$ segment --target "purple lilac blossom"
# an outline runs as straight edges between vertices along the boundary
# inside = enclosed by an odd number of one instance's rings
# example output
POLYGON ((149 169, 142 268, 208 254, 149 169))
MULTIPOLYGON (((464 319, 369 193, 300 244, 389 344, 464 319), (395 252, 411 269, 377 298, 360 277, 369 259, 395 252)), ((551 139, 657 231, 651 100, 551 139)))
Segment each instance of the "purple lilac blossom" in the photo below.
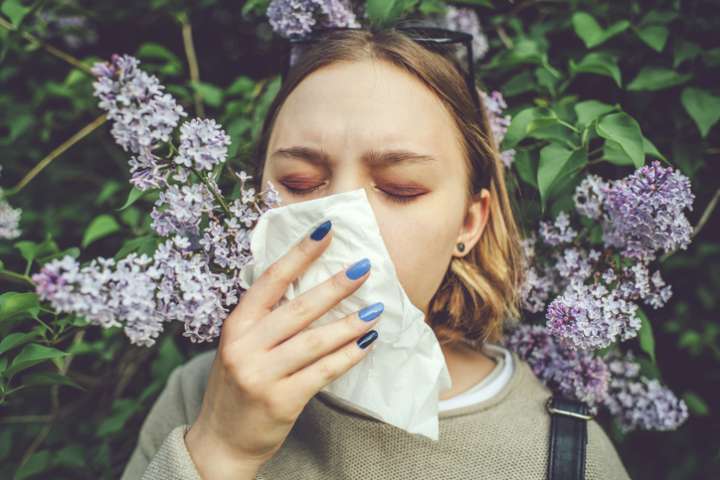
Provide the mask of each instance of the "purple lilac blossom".
POLYGON ((164 88, 156 77, 148 74, 138 68, 140 62, 134 57, 127 55, 113 55, 110 62, 97 62, 92 69, 93 74, 97 77, 97 81, 93 83, 94 95, 100 99, 99 104, 100 108, 107 111, 108 119, 113 121, 111 132, 116 142, 126 151, 133 154, 130 161, 131 183, 142 190, 163 185, 166 181, 166 171, 170 164, 162 162, 153 151, 163 143, 168 141, 180 118, 187 115, 181 106, 177 104, 172 96, 163 92, 164 88))
MULTIPOLYGON (((484 34, 480 20, 476 12, 470 8, 455 7, 448 4, 443 21, 445 28, 452 30, 468 33, 473 36, 472 45, 473 62, 477 62, 480 59, 485 56, 488 50, 488 41, 486 35, 484 34)), ((463 48, 460 60, 466 62, 466 54, 463 48)))
MULTIPOLYGON (((484 106, 488 114, 490 127, 497 146, 499 148, 504 138, 511 121, 511 116, 503 114, 507 106, 502 94, 498 91, 492 91, 489 95, 478 88, 484 106)), ((506 168, 510 168, 514 159, 516 153, 514 149, 509 149, 501 151, 501 160, 506 168)))
POLYGON ((577 235, 577 231, 574 230, 570 224, 570 217, 567 212, 561 211, 556 217, 555 222, 541 221, 540 224, 540 234, 544 242, 549 245, 555 246, 573 241, 577 235))
POLYGON ((132 253, 118 262, 110 258, 96 258, 82 268, 73 257, 68 256, 48 262, 33 278, 39 298, 48 302, 58 311, 85 316, 90 323, 106 327, 121 326, 134 345, 152 346, 166 321, 182 321, 185 326, 184 335, 194 342, 210 341, 220 335, 222 323, 244 292, 238 282, 238 275, 243 266, 251 259, 249 237, 251 228, 265 211, 278 205, 268 202, 280 198, 277 192, 268 181, 269 188, 238 208, 232 210, 232 216, 224 219, 208 211, 209 221, 200 238, 172 234, 162 242, 151 257, 132 253))
POLYGON ((230 138, 216 121, 212 119, 201 119, 196 118, 182 124, 180 128, 180 145, 178 149, 178 153, 173 160, 177 164, 189 168, 194 168, 200 170, 211 170, 215 165, 225 162, 230 138))
POLYGON ((609 246, 621 248, 625 256, 643 261, 649 261, 655 258, 657 250, 662 249, 666 253, 687 248, 692 234, 692 228, 684 212, 685 207, 692 211, 694 198, 689 179, 678 171, 663 167, 658 160, 642 167, 629 176, 614 182, 605 190, 605 207, 608 219, 603 225, 603 240, 609 246))
POLYGON ((592 219, 599 219, 603 213, 602 209, 605 198, 604 193, 608 186, 608 183, 600 177, 594 174, 588 174, 576 188, 573 198, 577 212, 580 214, 592 219))
POLYGON ((282 37, 294 40, 304 38, 316 28, 333 27, 359 27, 360 25, 348 1, 338 0, 272 0, 268 6, 266 14, 273 30, 282 37))
MULTIPOLYGON (((19 227, 19 223, 22 212, 22 210, 18 208, 14 208, 4 199, 3 190, 4 189, 0 188, 0 239, 13 239, 18 237, 21 233, 19 227)), ((0 175, 2 171, 2 165, 0 165, 0 175)))
POLYGON ((551 275, 547 275, 541 270, 539 265, 535 260, 535 244, 537 240, 535 236, 531 236, 522 240, 523 258, 525 274, 523 283, 520 288, 520 293, 522 308, 530 312, 536 313, 543 311, 550 296, 555 291, 555 282, 551 275))
POLYGON ((204 214, 212 212, 216 207, 214 197, 204 184, 195 184, 191 185, 170 185, 165 191, 161 191, 153 209, 151 213, 152 221, 151 227, 161 236, 168 236, 174 234, 189 235, 194 236, 199 234, 199 226, 204 214))
POLYGON ((580 349, 597 349, 606 347, 618 339, 625 340, 636 336, 640 326, 640 320, 637 316, 637 305, 620 297, 616 290, 611 290, 600 283, 588 285, 572 282, 563 293, 554 299, 547 308, 546 315, 548 332, 556 336, 571 348, 580 349))
POLYGON ((521 324, 508 334, 505 341, 506 346, 517 353, 518 357, 528 362, 535 375, 551 390, 586 403, 594 416, 598 406, 606 398, 609 378, 609 371, 602 359, 594 357, 591 352, 569 348, 557 340, 542 326, 521 324))
POLYGON ((688 407, 682 399, 678 399, 672 391, 661 385, 659 381, 640 376, 640 366, 635 360, 634 354, 628 352, 623 355, 613 352, 607 356, 605 360, 611 374, 607 396, 604 403, 612 415, 619 420, 621 430, 626 432, 638 429, 667 431, 677 429, 688 417, 688 407))

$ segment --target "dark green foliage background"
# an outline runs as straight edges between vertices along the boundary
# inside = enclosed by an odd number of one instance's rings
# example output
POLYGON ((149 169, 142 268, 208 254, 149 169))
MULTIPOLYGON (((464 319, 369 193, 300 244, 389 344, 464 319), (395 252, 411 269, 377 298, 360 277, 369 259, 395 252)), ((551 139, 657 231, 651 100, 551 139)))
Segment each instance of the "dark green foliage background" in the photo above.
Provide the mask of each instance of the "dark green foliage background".
MULTIPOLYGON (((200 96, 206 115, 218 120, 233 137, 230 163, 235 169, 248 168, 248 154, 268 105, 277 92, 286 42, 272 32, 264 16, 267 0, 244 2, 205 0, 190 2, 163 0, 92 1, 65 2, 0 0, 1 17, 10 28, 0 27, 0 157, 3 189, 11 191, 10 204, 23 209, 21 238, 0 243, 0 342, 12 334, 26 334, 24 342, 0 354, 0 478, 118 478, 135 444, 140 425, 174 367, 213 345, 194 345, 182 337, 178 328, 168 329, 154 348, 133 347, 120 330, 87 326, 83 319, 54 315, 32 300, 32 286, 7 273, 32 274, 46 261, 69 248, 83 260, 153 247, 149 223, 152 194, 120 212, 129 194, 127 155, 112 141, 107 122, 64 152, 18 193, 11 190, 43 157, 102 114, 92 93, 92 78, 22 35, 32 34, 88 64, 127 52, 141 59, 143 68, 157 75, 191 115, 197 115, 193 94, 200 96), (97 34, 97 41, 74 49, 57 36, 45 37, 37 12, 49 10, 80 15, 97 34), (10 378, 7 368, 29 342, 56 349, 43 361, 32 363, 10 378), (182 25, 191 25, 201 82, 191 82, 182 34, 182 25), (27 302, 14 312, 12 304, 20 300, 27 302)), ((689 220, 696 226, 707 208, 709 217, 690 247, 663 260, 663 274, 676 292, 668 305, 658 311, 649 311, 642 338, 632 340, 645 356, 644 373, 658 377, 689 404, 691 418, 675 432, 634 432, 624 436, 606 415, 599 419, 614 440, 633 479, 720 478, 720 344, 717 294, 720 289, 720 241, 717 214, 708 208, 719 189, 720 129, 715 122, 720 114, 720 35, 720 3, 712 1, 480 1, 452 3, 477 8, 490 41, 491 51, 479 64, 478 77, 485 89, 503 91, 512 115, 531 107, 548 108, 577 131, 552 121, 517 137, 517 159, 509 179, 523 223, 530 229, 538 218, 566 209, 577 177, 557 178, 541 193, 547 208, 543 213, 537 179, 544 176, 541 149, 581 143, 582 169, 616 179, 633 170, 631 160, 603 149, 603 139, 577 119, 576 104, 595 99, 630 115, 663 157, 691 178, 697 199, 689 220)), ((392 2, 391 14, 437 11, 443 7, 439 0, 392 2)))

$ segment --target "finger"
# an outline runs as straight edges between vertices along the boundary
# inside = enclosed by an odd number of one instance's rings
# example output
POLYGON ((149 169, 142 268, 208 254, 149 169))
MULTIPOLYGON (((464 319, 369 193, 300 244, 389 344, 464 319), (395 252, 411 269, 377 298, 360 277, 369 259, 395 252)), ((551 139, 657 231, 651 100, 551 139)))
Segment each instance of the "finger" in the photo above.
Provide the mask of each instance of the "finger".
POLYGON ((362 337, 343 346, 336 351, 321 358, 312 364, 298 371, 280 382, 287 391, 296 392, 300 397, 309 399, 325 386, 341 376, 363 360, 368 353, 374 349, 370 346, 378 339, 378 331, 371 330, 362 337))
POLYGON ((317 226, 290 248, 287 252, 268 267, 243 295, 240 301, 231 312, 224 323, 223 330, 226 336, 235 338, 241 329, 241 317, 253 321, 268 314, 283 296, 292 282, 316 259, 320 256, 330 243, 332 235, 332 222, 328 220, 317 226))
POLYGON ((269 350, 280 343, 304 329, 314 321, 329 311, 343 299, 350 295, 360 287, 368 277, 371 265, 369 259, 364 258, 342 271, 338 272, 326 280, 286 303, 278 307, 256 324, 254 333, 257 337, 256 341, 258 345, 269 350))
POLYGON ((270 353, 272 360, 268 362, 269 369, 268 374, 271 379, 279 379, 287 377, 339 348, 354 339, 358 339, 379 322, 384 308, 382 301, 368 306, 355 313, 328 324, 306 330, 296 335, 274 348, 270 353))

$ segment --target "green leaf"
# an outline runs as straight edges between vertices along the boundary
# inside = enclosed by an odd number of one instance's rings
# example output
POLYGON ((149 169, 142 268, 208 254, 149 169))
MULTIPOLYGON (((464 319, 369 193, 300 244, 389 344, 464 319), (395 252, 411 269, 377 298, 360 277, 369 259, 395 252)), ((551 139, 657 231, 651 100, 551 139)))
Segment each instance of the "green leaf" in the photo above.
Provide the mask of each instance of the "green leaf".
POLYGON ((514 160, 512 164, 516 170, 520 178, 527 183, 537 189, 537 173, 535 163, 530 153, 527 149, 517 149, 515 155, 514 160))
POLYGON ((0 295, 0 322, 5 321, 19 314, 27 313, 34 318, 37 318, 40 306, 39 306, 37 293, 29 293, 7 292, 0 295))
POLYGON ((47 450, 41 450, 32 454, 25 463, 16 470, 14 480, 23 480, 44 472, 50 468, 52 459, 51 451, 47 450))
POLYGON ((36 386, 44 386, 61 385, 70 386, 82 390, 87 390, 66 376, 55 372, 37 372, 39 373, 34 373, 23 376, 22 381, 22 385, 27 387, 36 386))
POLYGON ((705 416, 709 415, 709 408, 706 402, 698 395, 690 391, 686 391, 682 397, 686 404, 691 414, 699 416, 705 416))
POLYGON ((700 131, 701 137, 705 138, 713 126, 720 118, 720 96, 716 96, 705 90, 693 87, 687 87, 682 92, 681 97, 681 101, 685 109, 689 115, 694 121, 700 131))
POLYGON ((84 233, 81 245, 84 248, 99 239, 107 236, 120 230, 120 226, 112 216, 106 214, 102 214, 94 218, 84 233))
POLYGON ((14 358, 12 363, 5 373, 9 377, 20 371, 24 370, 42 362, 59 358, 68 355, 68 353, 57 349, 45 346, 40 344, 33 343, 25 346, 21 352, 14 358))
POLYGON ((106 201, 119 190, 122 188, 122 184, 120 182, 113 180, 105 182, 102 189, 95 200, 95 205, 100 205, 106 201))
POLYGON ((111 414, 104 419, 97 428, 96 436, 101 437, 106 436, 120 431, 128 420, 139 410, 141 405, 134 399, 117 399, 113 402, 111 414))
MULTIPOLYGON (((502 150, 506 150, 514 147, 523 139, 527 137, 528 133, 528 128, 533 121, 540 121, 544 120, 548 121, 556 119, 556 114, 547 108, 537 107, 532 107, 523 110, 514 115, 503 139, 502 144, 502 150)), ((533 125, 538 126, 537 122, 533 125)))
POLYGON ((697 44, 678 38, 674 38, 673 45, 673 68, 676 68, 684 62, 695 58, 702 53, 702 49, 697 44))
POLYGON ((636 30, 638 37, 649 46, 658 52, 661 52, 665 46, 669 35, 669 31, 667 27, 658 25, 648 25, 650 26, 643 27, 636 30))
POLYGON ((644 67, 632 81, 627 86, 627 90, 634 91, 654 91, 668 88, 685 83, 692 78, 693 74, 679 74, 673 70, 660 67, 644 67))
POLYGON ((626 153, 618 142, 611 140, 605 140, 605 144, 603 146, 603 152, 602 159, 616 165, 623 166, 630 166, 634 165, 632 158, 626 153))
POLYGON ((596 127, 596 132, 603 138, 616 142, 624 152, 629 156, 636 168, 641 167, 644 163, 643 137, 640 127, 635 119, 623 112, 607 115, 601 118, 596 127))
POLYGON ((607 76, 613 79, 618 86, 622 86, 621 79, 621 72, 618 65, 617 57, 604 52, 590 52, 576 64, 571 60, 570 67, 571 72, 592 73, 607 76))
POLYGON ((57 245, 49 236, 44 242, 38 243, 30 241, 19 241, 13 244, 20 252, 22 257, 30 264, 37 258, 55 254, 60 250, 57 245))
POLYGON ((12 349, 22 345, 37 337, 39 332, 33 331, 30 332, 20 332, 12 333, 3 338, 0 342, 0 355, 1 355, 12 349))
POLYGON ((556 143, 552 143, 540 150, 540 158, 537 176, 537 182, 543 210, 544 210, 548 200, 561 182, 577 174, 587 163, 587 157, 585 149, 572 150, 556 143))
POLYGON ((646 155, 654 157, 662 160, 667 161, 666 156, 662 155, 653 143, 647 138, 643 135, 643 150, 646 155))
POLYGON ((622 32, 628 28, 631 24, 626 20, 622 20, 615 23, 606 29, 603 29, 592 16, 584 12, 576 12, 572 18, 572 22, 575 32, 583 41, 587 48, 592 48, 603 43, 614 36, 622 32))
POLYGON ((133 204, 144 195, 144 191, 140 190, 133 186, 130 191, 127 199, 124 205, 115 211, 121 211, 133 204))
POLYGON ((638 335, 639 343, 642 350, 649 355, 653 363, 656 363, 655 346, 655 341, 651 323, 642 309, 638 308, 637 315, 641 321, 641 326, 638 335))
POLYGON ((616 109, 616 107, 605 103, 594 100, 590 100, 586 101, 580 102, 573 107, 577 116, 577 123, 584 126, 588 125, 594 120, 599 117, 616 109))
POLYGON ((18 27, 21 23, 26 15, 32 10, 32 7, 25 7, 20 0, 4 0, 0 7, 0 11, 8 17, 13 25, 13 26, 18 27))
POLYGON ((365 5, 366 9, 366 14, 369 20, 372 25, 381 26, 388 25, 400 17, 404 11, 413 6, 417 2, 410 0, 367 0, 365 5))
POLYGON ((141 59, 154 60, 159 60, 163 63, 159 73, 166 75, 179 75, 182 71, 182 64, 177 56, 171 51, 162 45, 154 42, 147 42, 142 44, 137 52, 136 56, 141 59))
POLYGON ((218 107, 222 104, 223 98, 223 91, 216 86, 208 83, 197 81, 192 81, 191 84, 195 90, 202 98, 204 102, 211 106, 218 107))

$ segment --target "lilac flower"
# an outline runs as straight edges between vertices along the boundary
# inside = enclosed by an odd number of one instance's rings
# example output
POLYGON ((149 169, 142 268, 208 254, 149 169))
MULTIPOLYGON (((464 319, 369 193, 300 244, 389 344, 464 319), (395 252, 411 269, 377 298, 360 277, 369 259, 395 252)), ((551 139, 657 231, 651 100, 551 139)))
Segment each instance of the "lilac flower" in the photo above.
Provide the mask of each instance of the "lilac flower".
POLYGON ((617 339, 625 340, 636 336, 640 326, 640 321, 636 314, 638 306, 618 296, 616 290, 611 290, 599 283, 588 285, 577 283, 571 283, 562 294, 553 300, 548 307, 546 313, 548 331, 567 344, 570 348, 581 349, 596 349, 606 347, 617 339))
POLYGON ((584 402, 595 415, 598 405, 606 398, 609 378, 609 372, 607 367, 601 359, 593 357, 591 352, 571 349, 559 342, 542 326, 522 324, 509 333, 505 341, 506 346, 516 352, 519 358, 526 360, 534 373, 550 390, 561 393, 571 398, 584 402))
POLYGON ((200 223, 204 214, 211 212, 216 208, 214 197, 204 184, 194 184, 192 185, 171 185, 165 191, 161 191, 151 214, 153 221, 151 226, 160 236, 168 236, 176 233, 186 235, 198 235, 200 223))
POLYGON ((647 266, 642 263, 637 263, 623 271, 622 277, 617 289, 624 298, 632 300, 642 300, 648 305, 656 309, 662 307, 669 299, 672 295, 672 287, 666 284, 662 278, 659 271, 656 271, 651 275, 647 266))
POLYGON ((654 259, 657 250, 662 249, 667 253, 687 248, 692 234, 692 228, 683 212, 685 208, 692 210, 694 195, 691 190, 689 179, 676 170, 662 167, 659 161, 654 162, 637 170, 631 175, 615 182, 605 190, 608 221, 603 224, 603 239, 607 245, 620 248, 625 256, 646 261, 654 259))
POLYGON ((158 157, 152 152, 161 144, 168 141, 180 118, 187 115, 170 94, 162 92, 164 88, 155 76, 146 73, 138 68, 140 62, 134 57, 127 55, 113 55, 110 63, 98 62, 92 68, 93 74, 97 76, 97 81, 93 83, 94 95, 100 99, 99 106, 106 111, 109 119, 113 121, 111 133, 118 144, 126 151, 134 154, 130 163, 133 184, 142 189, 159 186, 164 182, 166 169, 170 164, 158 164, 158 157))
POLYGON ((570 225, 570 217, 566 212, 562 211, 557 216, 553 224, 543 220, 540 224, 540 234, 546 244, 555 246, 560 244, 572 242, 578 234, 570 225))
POLYGON ((272 0, 268 6, 266 13, 272 29, 281 36, 290 39, 300 39, 311 33, 315 28, 332 27, 359 27, 360 25, 349 3, 342 0, 272 0))
POLYGON ((605 200, 605 191, 609 185, 600 177, 593 174, 588 174, 576 188, 573 198, 577 212, 580 214, 592 219, 599 219, 602 213, 602 207, 605 200))
MULTIPOLYGON (((483 31, 482 26, 476 12, 470 8, 459 8, 451 5, 447 5, 444 21, 445 28, 452 30, 468 33, 473 36, 472 45, 472 50, 473 62, 477 62, 480 59, 485 56, 488 50, 488 41, 483 31)), ((463 60, 466 60, 465 52, 463 51, 463 60)))
MULTIPOLYGON (((0 238, 11 239, 18 237, 21 233, 19 226, 19 221, 21 216, 22 210, 17 208, 13 208, 3 197, 3 189, 0 187, 0 238)), ((0 174, 2 171, 2 165, 0 165, 0 174)))
MULTIPOLYGON (((489 95, 478 88, 483 104, 488 114, 488 118, 493 136, 498 147, 501 145, 511 121, 511 116, 504 115, 507 105, 502 94, 498 91, 492 91, 489 95)), ((501 160, 506 168, 510 168, 516 153, 514 149, 509 149, 501 152, 501 160)))
POLYGON ((688 417, 687 406, 683 400, 677 398, 673 392, 661 385, 658 380, 645 378, 640 376, 640 366, 636 362, 632 352, 627 352, 623 358, 615 352, 607 356, 606 362, 611 373, 608 394, 604 402, 609 411, 619 420, 621 430, 628 432, 636 429, 665 431, 677 429, 688 417))
POLYGON ((56 10, 42 9, 37 11, 35 17, 39 25, 37 29, 42 31, 41 35, 44 40, 53 40, 60 37, 70 48, 76 49, 86 45, 96 44, 98 36, 97 32, 93 25, 89 23, 87 16, 65 14, 56 10))
POLYGON ((180 129, 180 139, 179 154, 173 159, 176 164, 189 168, 195 168, 199 170, 211 170, 215 165, 225 162, 227 154, 227 147, 231 143, 229 137, 213 119, 196 119, 183 123, 180 129))
POLYGON ((548 299, 555 289, 555 282, 551 275, 547 275, 544 271, 541 271, 539 265, 534 265, 535 261, 535 249, 536 237, 533 235, 522 240, 524 268, 525 274, 523 283, 520 288, 521 305, 524 309, 530 312, 536 313, 544 310, 548 299))

